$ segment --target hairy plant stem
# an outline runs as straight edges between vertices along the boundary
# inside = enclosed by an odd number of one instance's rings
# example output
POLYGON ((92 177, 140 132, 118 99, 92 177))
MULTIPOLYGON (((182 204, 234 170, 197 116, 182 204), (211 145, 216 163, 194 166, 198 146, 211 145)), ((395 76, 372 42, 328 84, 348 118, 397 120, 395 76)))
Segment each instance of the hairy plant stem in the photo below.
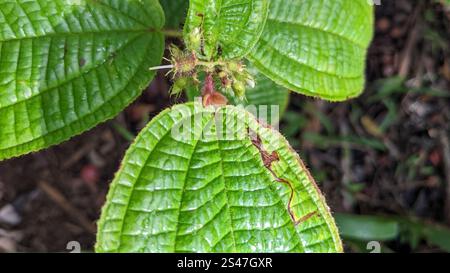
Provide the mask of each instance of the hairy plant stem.
POLYGON ((226 62, 222 61, 209 61, 211 62, 205 61, 199 61, 198 60, 197 65, 202 66, 209 67, 207 68, 212 68, 216 66, 222 66, 226 65, 226 62))
POLYGON ((164 29, 160 31, 167 37, 172 38, 183 38, 183 34, 182 31, 178 30, 170 29, 164 29))
MULTIPOLYGON (((214 68, 216 66, 222 66, 226 64, 225 62, 221 61, 210 62, 204 61, 198 61, 197 64, 197 66, 202 66, 206 67, 210 69, 214 68)), ((165 65, 157 66, 149 68, 150 71, 159 70, 169 69, 173 69, 175 66, 171 64, 172 65, 165 65)))
POLYGON ((169 69, 175 68, 174 67, 174 65, 160 65, 162 66, 158 66, 149 68, 150 71, 158 70, 169 69))

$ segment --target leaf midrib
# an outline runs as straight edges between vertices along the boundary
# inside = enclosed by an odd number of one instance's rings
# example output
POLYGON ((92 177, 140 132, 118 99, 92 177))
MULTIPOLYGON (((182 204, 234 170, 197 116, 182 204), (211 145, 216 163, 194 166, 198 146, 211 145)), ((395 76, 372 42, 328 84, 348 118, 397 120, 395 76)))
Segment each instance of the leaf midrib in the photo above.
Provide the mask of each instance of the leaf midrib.
MULTIPOLYGON (((197 148, 199 142, 203 134, 203 132, 205 128, 208 124, 208 122, 207 121, 203 127, 202 125, 202 129, 199 133, 199 138, 197 139, 196 140, 192 150, 192 152, 188 162, 187 167, 186 173, 183 180, 183 184, 182 191, 178 208, 177 223, 176 221, 175 232, 174 246, 173 251, 177 253, 177 244, 178 240, 177 239, 178 237, 179 223, 183 201, 184 196, 186 189, 186 184, 189 173, 191 169, 192 159, 193 158, 197 148)), ((194 116, 195 115, 190 115, 190 117, 194 116)), ((194 132, 195 135, 195 131, 194 132)))
POLYGON ((230 226, 230 232, 233 243, 234 252, 237 252, 237 246, 234 231, 233 224, 233 220, 231 210, 229 203, 228 188, 227 190, 225 175, 224 177, 223 159, 222 150, 219 139, 216 139, 216 142, 219 149, 220 165, 221 175, 221 179, 223 183, 223 190, 225 194, 226 200, 226 206, 227 208, 230 226))

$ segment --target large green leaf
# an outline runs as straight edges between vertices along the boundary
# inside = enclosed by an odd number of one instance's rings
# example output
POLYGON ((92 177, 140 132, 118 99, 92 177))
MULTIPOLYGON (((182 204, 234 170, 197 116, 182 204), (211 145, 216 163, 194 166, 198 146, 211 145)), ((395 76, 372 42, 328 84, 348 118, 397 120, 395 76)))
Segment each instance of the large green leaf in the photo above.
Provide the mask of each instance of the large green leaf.
POLYGON ((185 26, 185 30, 187 46, 195 50, 188 37, 197 28, 201 30, 204 39, 203 52, 208 60, 220 56, 226 59, 229 59, 242 57, 250 51, 256 43, 263 29, 268 14, 269 0, 191 0, 186 22, 185 26))
POLYGON ((263 32, 257 44, 248 57, 263 73, 276 82, 292 90, 308 95, 335 101, 344 100, 359 95, 364 85, 364 72, 366 52, 373 35, 373 7, 368 0, 271 0, 269 15, 263 32))
POLYGON ((154 72, 149 72, 148 68, 160 63, 164 47, 163 35, 157 31, 164 25, 164 14, 157 0, 82 0, 78 1, 66 0, 39 0, 35 1, 21 0, 2 0, 0 7, 0 160, 38 150, 63 141, 94 126, 103 121, 114 116, 138 96, 154 76, 154 72))
POLYGON ((165 13, 166 23, 166 27, 177 28, 179 28, 182 23, 184 23, 187 12, 189 5, 189 0, 160 0, 161 5, 163 8, 165 13))
POLYGON ((112 184, 98 226, 96 251, 101 252, 341 252, 342 248, 337 229, 322 195, 302 162, 281 134, 258 123, 251 114, 235 106, 204 108, 200 103, 190 103, 169 108, 153 119, 141 133, 126 154, 123 164, 112 184), (271 162, 267 162, 267 155, 271 155, 271 162), (264 153, 266 160, 261 159, 264 153))

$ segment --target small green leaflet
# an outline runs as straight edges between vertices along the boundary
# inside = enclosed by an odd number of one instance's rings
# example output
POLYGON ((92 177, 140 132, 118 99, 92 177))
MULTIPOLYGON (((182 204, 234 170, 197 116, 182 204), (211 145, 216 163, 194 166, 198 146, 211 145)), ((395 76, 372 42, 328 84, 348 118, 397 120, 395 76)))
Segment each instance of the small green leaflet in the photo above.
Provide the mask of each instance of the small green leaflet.
POLYGON ((322 195, 299 157, 292 149, 282 135, 272 129, 259 124, 253 115, 236 106, 204 108, 200 103, 189 103, 175 106, 162 112, 142 131, 128 151, 120 169, 111 185, 98 227, 96 251, 101 252, 322 252, 342 252, 342 247, 336 226, 322 195))
POLYGON ((185 25, 185 38, 188 48, 195 50, 206 59, 216 59, 220 57, 227 59, 239 58, 243 57, 251 50, 258 40, 264 26, 267 16, 269 8, 269 0, 191 0, 187 18, 185 25), (203 49, 197 48, 191 41, 190 35, 197 32, 199 29, 203 40, 203 49))

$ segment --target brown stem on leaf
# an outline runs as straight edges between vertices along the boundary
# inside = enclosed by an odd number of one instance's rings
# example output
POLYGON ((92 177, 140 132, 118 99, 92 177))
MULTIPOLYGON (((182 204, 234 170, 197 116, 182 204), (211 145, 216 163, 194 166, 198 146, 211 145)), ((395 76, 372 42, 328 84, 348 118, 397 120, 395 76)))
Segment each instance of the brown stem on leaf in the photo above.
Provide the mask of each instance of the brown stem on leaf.
POLYGON ((212 105, 221 106, 227 105, 228 100, 227 99, 227 98, 220 93, 216 91, 215 92, 214 78, 212 73, 207 73, 205 80, 205 83, 202 91, 203 101, 203 105, 206 106, 212 105))
POLYGON ((211 94, 216 91, 214 91, 214 81, 212 73, 207 73, 205 80, 205 83, 202 91, 202 95, 204 96, 208 94, 211 94))

